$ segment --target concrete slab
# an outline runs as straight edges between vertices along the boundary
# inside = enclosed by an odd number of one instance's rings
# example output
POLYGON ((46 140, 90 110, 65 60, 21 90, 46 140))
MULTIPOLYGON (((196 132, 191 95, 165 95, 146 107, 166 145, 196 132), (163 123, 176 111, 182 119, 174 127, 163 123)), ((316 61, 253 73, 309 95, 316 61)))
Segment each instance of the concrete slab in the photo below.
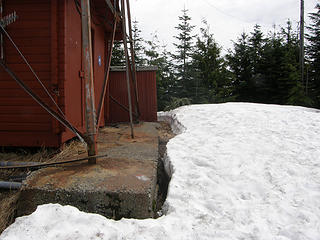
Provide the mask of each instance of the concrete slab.
POLYGON ((77 207, 81 210, 87 212, 97 213, 113 219, 119 219, 123 217, 130 218, 140 218, 140 219, 153 217, 157 194, 157 172, 158 150, 158 129, 159 125, 156 123, 142 123, 135 126, 135 139, 131 139, 130 134, 130 129, 128 125, 120 125, 117 127, 107 127, 100 130, 98 141, 99 154, 107 154, 107 156, 97 160, 97 165, 89 165, 85 162, 56 168, 48 168, 37 171, 27 178, 22 188, 17 208, 17 215, 20 216, 32 213, 38 205, 49 203, 59 203, 63 205, 72 205, 77 207))

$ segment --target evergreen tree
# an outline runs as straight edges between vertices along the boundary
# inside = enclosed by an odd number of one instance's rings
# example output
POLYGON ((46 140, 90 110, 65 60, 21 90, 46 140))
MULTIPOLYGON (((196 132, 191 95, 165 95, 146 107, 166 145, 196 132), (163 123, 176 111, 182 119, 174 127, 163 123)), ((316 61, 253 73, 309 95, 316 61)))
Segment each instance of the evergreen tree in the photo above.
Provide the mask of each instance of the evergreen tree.
POLYGON ((248 37, 244 32, 235 44, 234 42, 234 50, 229 52, 227 56, 229 66, 235 77, 234 86, 235 90, 234 94, 237 95, 237 100, 244 101, 267 103, 286 104, 309 106, 311 105, 310 99, 304 95, 304 90, 300 81, 299 64, 299 44, 296 33, 292 29, 291 22, 288 20, 286 28, 282 28, 279 33, 275 33, 267 38, 264 37, 258 25, 254 26, 254 31, 248 37))
POLYGON ((172 86, 174 82, 174 76, 171 62, 169 59, 169 55, 166 49, 166 46, 161 46, 156 34, 153 34, 151 41, 146 41, 147 46, 145 47, 146 63, 149 65, 156 66, 157 68, 156 78, 157 82, 157 90, 158 110, 161 111, 165 110, 170 103, 171 99, 171 92, 173 88, 172 86))
POLYGON ((226 57, 227 57, 229 67, 235 78, 233 83, 234 91, 234 95, 238 101, 254 101, 253 97, 250 90, 251 90, 252 74, 252 68, 250 56, 250 47, 248 39, 248 35, 246 33, 242 33, 239 39, 238 37, 238 42, 234 42, 234 51, 230 50, 226 57))
POLYGON ((152 36, 152 40, 146 41, 146 47, 144 48, 144 52, 146 57, 146 61, 147 65, 156 65, 157 62, 159 58, 160 53, 160 43, 158 37, 156 33, 153 33, 152 36))
POLYGON ((123 43, 119 41, 115 41, 114 44, 112 54, 111 62, 111 66, 124 66, 125 64, 125 57, 123 43))
POLYGON ((192 57, 193 57, 194 78, 193 83, 193 90, 192 103, 206 103, 223 102, 231 100, 231 79, 232 81, 231 74, 227 71, 226 63, 224 59, 221 55, 221 49, 215 41, 212 34, 210 32, 210 28, 207 21, 203 20, 204 26, 201 30, 201 37, 198 37, 195 48, 195 52, 192 57))
POLYGON ((162 50, 159 56, 156 67, 157 66, 158 67, 157 76, 157 83, 158 109, 161 111, 166 109, 167 111, 167 106, 169 105, 172 100, 171 96, 173 96, 173 91, 175 88, 175 77, 174 73, 173 68, 169 54, 166 48, 166 46, 162 46, 162 50))
POLYGON ((260 64, 261 62, 263 52, 263 48, 265 41, 263 34, 259 25, 255 25, 254 28, 253 32, 251 32, 251 36, 249 38, 248 43, 249 41, 250 54, 252 69, 252 74, 254 75, 258 74, 261 68, 260 64))
MULTIPOLYGON (((138 21, 135 20, 133 23, 132 31, 133 45, 134 43, 135 62, 138 66, 142 65, 145 63, 145 59, 143 54, 144 52, 143 40, 141 36, 141 31, 138 27, 138 21)), ((117 42, 117 39, 114 43, 112 56, 111 65, 112 66, 125 66, 125 56, 123 42, 118 40, 117 42)))
POLYGON ((282 36, 281 62, 279 66, 280 66, 280 72, 278 78, 278 84, 279 90, 278 95, 279 103, 284 104, 299 105, 303 104, 303 99, 300 97, 303 96, 303 90, 302 85, 298 82, 300 81, 299 64, 299 42, 297 36, 297 34, 293 32, 291 23, 288 19, 286 28, 282 28, 281 31, 280 36, 282 36))
POLYGON ((297 105, 310 106, 311 102, 309 98, 305 96, 303 87, 300 81, 299 62, 299 42, 297 33, 293 31, 291 22, 288 20, 286 28, 282 28, 278 34, 274 34, 271 38, 267 39, 263 49, 260 74, 264 80, 263 87, 259 86, 258 91, 258 96, 260 96, 260 102, 269 103, 284 104, 297 105))
POLYGON ((189 97, 189 90, 191 79, 191 75, 190 60, 192 55, 193 41, 194 36, 192 35, 192 31, 195 26, 191 25, 190 20, 191 22, 191 17, 188 16, 188 10, 183 8, 182 12, 182 16, 179 17, 180 22, 176 28, 179 32, 175 38, 179 41, 173 44, 176 48, 176 53, 171 55, 175 63, 175 69, 177 78, 176 87, 174 94, 177 97, 189 97))
POLYGON ((308 41, 307 50, 307 56, 309 63, 309 73, 308 75, 310 84, 310 88, 311 96, 315 99, 316 107, 320 108, 320 4, 318 3, 315 7, 317 11, 314 13, 310 13, 309 16, 312 23, 311 25, 307 27, 309 32, 306 37, 308 41))
POLYGON ((145 64, 144 52, 143 39, 141 36, 141 31, 139 28, 138 24, 139 24, 137 20, 135 20, 134 22, 133 20, 132 35, 134 47, 135 61, 135 63, 139 66, 141 66, 145 64))
POLYGON ((251 68, 252 80, 248 81, 248 85, 249 91, 252 97, 252 99, 255 99, 255 102, 263 102, 262 98, 263 94, 262 94, 265 87, 265 79, 262 73, 263 68, 262 64, 262 60, 264 48, 266 41, 263 34, 259 25, 255 25, 253 31, 250 35, 249 39, 250 57, 252 70, 251 68))
POLYGON ((264 103, 271 103, 275 104, 280 103, 279 96, 279 85, 278 78, 282 71, 280 67, 282 63, 283 49, 283 40, 280 35, 275 32, 269 36, 265 39, 265 43, 263 47, 263 51, 261 59, 260 67, 260 81, 257 85, 257 94, 259 97, 259 102, 264 103))

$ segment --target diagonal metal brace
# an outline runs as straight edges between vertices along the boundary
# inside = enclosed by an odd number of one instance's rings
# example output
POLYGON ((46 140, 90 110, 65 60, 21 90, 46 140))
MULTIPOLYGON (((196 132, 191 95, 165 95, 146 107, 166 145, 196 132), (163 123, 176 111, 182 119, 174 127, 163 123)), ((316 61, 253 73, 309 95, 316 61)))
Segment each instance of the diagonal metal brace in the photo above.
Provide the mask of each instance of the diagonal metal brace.
POLYGON ((24 91, 28 94, 44 109, 52 116, 57 120, 63 125, 78 136, 81 140, 86 140, 82 133, 73 126, 56 112, 49 106, 36 94, 20 79, 18 77, 1 59, 0 61, 0 66, 11 76, 24 91))
POLYGON ((121 20, 120 19, 121 14, 120 14, 112 4, 110 0, 105 0, 106 3, 115 17, 116 17, 117 21, 121 20))

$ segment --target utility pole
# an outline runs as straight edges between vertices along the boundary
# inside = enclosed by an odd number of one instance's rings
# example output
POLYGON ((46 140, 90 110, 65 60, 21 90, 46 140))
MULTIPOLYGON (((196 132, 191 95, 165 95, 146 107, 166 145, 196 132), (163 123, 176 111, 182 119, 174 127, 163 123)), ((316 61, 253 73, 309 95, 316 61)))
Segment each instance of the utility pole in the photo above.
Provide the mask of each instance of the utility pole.
MULTIPOLYGON (((85 115, 86 135, 86 139, 88 150, 88 156, 93 156, 97 155, 97 140, 96 119, 96 115, 94 97, 93 67, 92 64, 92 50, 91 27, 90 4, 90 0, 81 0, 81 8, 82 30, 82 58, 84 74, 85 98, 85 115)), ((96 158, 90 158, 88 163, 95 164, 96 162, 96 158)))
POLYGON ((304 0, 299 0, 301 1, 300 4, 300 66, 301 82, 303 86, 304 84, 304 0))

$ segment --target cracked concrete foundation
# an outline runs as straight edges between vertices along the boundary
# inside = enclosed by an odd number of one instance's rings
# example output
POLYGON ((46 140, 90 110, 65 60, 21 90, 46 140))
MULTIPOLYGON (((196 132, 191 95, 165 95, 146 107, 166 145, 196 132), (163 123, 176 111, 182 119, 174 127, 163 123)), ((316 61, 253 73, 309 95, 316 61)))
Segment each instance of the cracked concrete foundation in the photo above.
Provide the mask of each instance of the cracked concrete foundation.
POLYGON ((158 154, 158 132, 159 124, 155 123, 142 123, 135 126, 135 139, 130 139, 130 132, 128 127, 123 125, 117 128, 106 128, 101 130, 98 141, 99 154, 107 154, 107 156, 97 160, 97 165, 88 165, 87 162, 43 169, 35 172, 27 178, 22 188, 17 208, 17 215, 20 216, 32 213, 38 205, 49 203, 58 203, 64 205, 71 205, 76 207, 83 211, 100 214, 113 219, 128 218, 136 218, 141 219, 146 218, 155 217, 157 197, 157 176, 158 154))

